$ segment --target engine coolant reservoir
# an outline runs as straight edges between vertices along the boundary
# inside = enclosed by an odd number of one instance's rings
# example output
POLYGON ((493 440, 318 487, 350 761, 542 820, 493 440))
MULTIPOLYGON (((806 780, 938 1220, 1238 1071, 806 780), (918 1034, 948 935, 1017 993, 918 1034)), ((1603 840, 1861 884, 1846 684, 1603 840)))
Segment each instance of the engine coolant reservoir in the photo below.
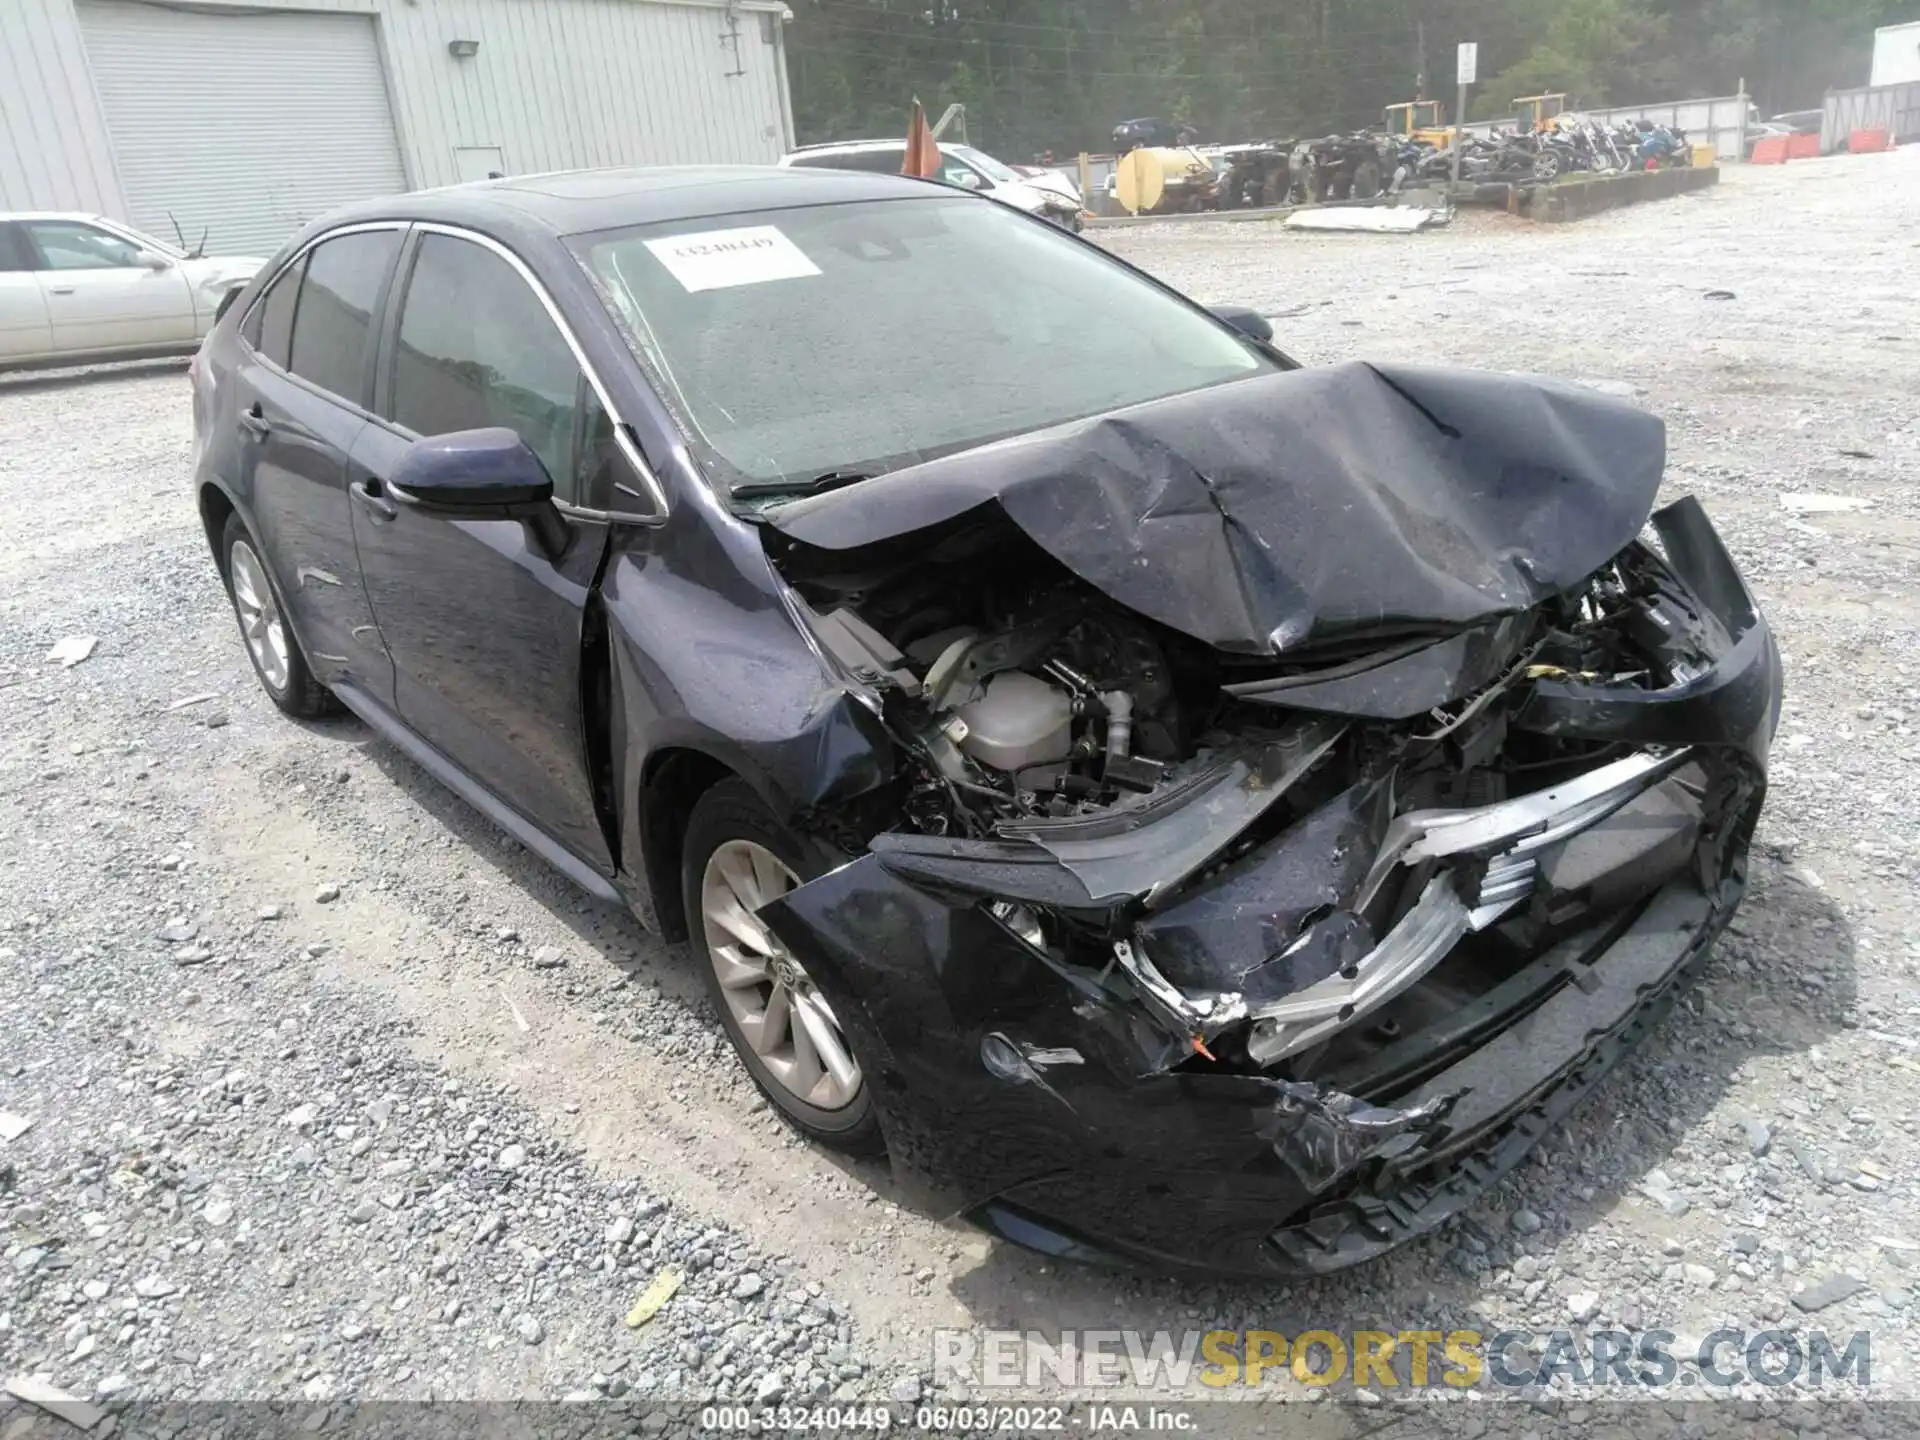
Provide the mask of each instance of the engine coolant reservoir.
POLYGON ((958 746, 967 755, 996 770, 1011 772, 1030 766, 1066 760, 1071 748, 1072 702, 1066 692, 1034 676, 1021 672, 1002 672, 987 680, 982 698, 961 707, 955 712, 969 730, 958 746))

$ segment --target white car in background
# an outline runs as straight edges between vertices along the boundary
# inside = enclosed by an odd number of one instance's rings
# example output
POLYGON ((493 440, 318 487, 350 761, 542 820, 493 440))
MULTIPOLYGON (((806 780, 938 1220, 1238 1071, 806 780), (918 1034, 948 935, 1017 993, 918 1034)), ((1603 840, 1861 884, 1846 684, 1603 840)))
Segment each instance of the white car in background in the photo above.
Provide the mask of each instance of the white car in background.
MULTIPOLYGON (((1076 184, 1056 171, 1024 176, 997 159, 967 145, 939 142, 942 161, 941 181, 982 193, 1076 231, 1081 230, 1084 206, 1076 184)), ((904 139, 829 143, 801 147, 778 162, 784 167, 830 168, 896 174, 903 172, 906 144, 904 139)))
POLYGON ((0 213, 0 369, 191 353, 212 327, 226 301, 244 287, 265 261, 259 257, 197 257, 105 217, 73 213, 0 213))

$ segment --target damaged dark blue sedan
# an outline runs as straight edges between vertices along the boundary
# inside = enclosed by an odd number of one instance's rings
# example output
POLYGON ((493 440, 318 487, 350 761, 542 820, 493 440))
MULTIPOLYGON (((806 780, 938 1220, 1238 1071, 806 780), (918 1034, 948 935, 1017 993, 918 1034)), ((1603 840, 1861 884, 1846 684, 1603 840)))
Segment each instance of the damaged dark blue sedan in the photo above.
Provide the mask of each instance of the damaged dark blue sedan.
POLYGON ((586 173, 511 180, 372 202, 312 224, 229 309, 194 365, 199 510, 262 685, 292 715, 344 705, 577 883, 690 946, 744 1067, 790 1122, 822 1143, 887 1155, 910 1196, 1059 1256, 1283 1277, 1365 1260, 1446 1220, 1509 1172, 1665 1011, 1740 901, 1782 686, 1775 641, 1705 513, 1689 499, 1652 512, 1665 461, 1661 422, 1615 400, 1551 382, 1405 365, 1297 366, 1250 313, 1206 311, 1090 244, 983 198, 892 177, 791 169, 586 173))

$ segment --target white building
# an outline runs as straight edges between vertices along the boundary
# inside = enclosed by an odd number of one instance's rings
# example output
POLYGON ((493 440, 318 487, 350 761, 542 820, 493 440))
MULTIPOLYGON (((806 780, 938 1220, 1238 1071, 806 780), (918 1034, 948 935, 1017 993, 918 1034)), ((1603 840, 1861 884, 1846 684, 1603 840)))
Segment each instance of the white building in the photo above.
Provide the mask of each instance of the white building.
POLYGON ((792 147, 781 0, 191 0, 0 0, 0 210, 74 210, 105 213, 169 240, 178 232, 218 253, 266 253, 315 215, 354 199, 505 174, 624 164, 771 163, 792 147))
POLYGON ((1881 28, 1875 32, 1875 42, 1869 86, 1878 87, 1920 82, 1920 21, 1881 28))

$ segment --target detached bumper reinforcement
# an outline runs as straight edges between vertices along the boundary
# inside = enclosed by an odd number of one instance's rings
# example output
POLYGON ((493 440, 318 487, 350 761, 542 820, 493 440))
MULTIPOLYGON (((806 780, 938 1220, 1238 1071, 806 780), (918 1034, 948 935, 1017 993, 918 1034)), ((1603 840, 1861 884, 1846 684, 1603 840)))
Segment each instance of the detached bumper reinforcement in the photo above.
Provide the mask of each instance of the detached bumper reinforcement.
POLYGON ((1440 1137, 1397 1167, 1269 1236, 1285 1271, 1324 1273, 1364 1260, 1439 1225, 1468 1206, 1515 1169, 1548 1130, 1566 1117, 1667 1012, 1680 989, 1691 979, 1744 892, 1744 869, 1709 897, 1689 881, 1676 882, 1655 896, 1632 926, 1590 960, 1559 993, 1532 1014, 1395 1104, 1409 1108, 1439 1095, 1460 1094, 1440 1137), (1542 1058, 1566 1056, 1559 1066, 1543 1070, 1542 1058))

